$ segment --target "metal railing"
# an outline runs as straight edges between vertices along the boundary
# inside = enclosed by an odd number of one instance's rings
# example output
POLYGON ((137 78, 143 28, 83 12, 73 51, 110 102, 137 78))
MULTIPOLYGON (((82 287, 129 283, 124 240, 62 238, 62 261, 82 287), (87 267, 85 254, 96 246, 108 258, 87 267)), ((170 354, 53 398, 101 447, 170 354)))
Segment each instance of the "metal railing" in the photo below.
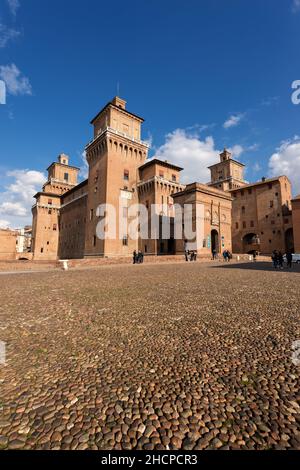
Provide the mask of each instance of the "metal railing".
POLYGON ((100 133, 90 141, 88 143, 85 148, 87 148, 105 133, 108 132, 110 132, 116 135, 129 139, 134 142, 142 145, 148 147, 146 148, 150 148, 150 144, 146 141, 145 141, 132 137, 125 133, 117 130, 113 128, 108 126, 100 133))

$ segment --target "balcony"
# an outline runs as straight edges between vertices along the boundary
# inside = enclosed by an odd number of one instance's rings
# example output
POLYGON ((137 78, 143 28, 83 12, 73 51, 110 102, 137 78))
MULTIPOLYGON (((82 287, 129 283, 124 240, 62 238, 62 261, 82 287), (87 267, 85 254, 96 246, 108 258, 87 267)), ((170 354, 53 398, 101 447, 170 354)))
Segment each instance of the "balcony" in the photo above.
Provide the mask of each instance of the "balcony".
POLYGON ((144 147, 150 148, 150 144, 148 142, 132 137, 125 133, 112 128, 113 127, 107 127, 88 143, 85 148, 86 149, 91 145, 99 138, 107 132, 111 133, 115 135, 123 137, 141 145, 146 146, 144 147))

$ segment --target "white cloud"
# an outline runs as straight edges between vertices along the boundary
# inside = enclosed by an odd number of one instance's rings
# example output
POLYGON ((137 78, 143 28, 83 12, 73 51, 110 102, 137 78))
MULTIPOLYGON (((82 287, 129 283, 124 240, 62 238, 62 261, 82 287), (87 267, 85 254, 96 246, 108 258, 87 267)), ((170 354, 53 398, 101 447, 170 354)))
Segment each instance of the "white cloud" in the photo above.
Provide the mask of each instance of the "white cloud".
POLYGON ((235 158, 239 158, 241 154, 245 151, 244 147, 240 145, 235 145, 229 148, 228 149, 229 152, 233 154, 231 155, 235 158))
POLYGON ((81 155, 80 156, 82 161, 82 165, 80 167, 79 176, 85 179, 89 178, 88 177, 89 167, 86 158, 86 151, 83 151, 81 155))
POLYGON ((0 229, 4 229, 8 228, 10 224, 9 225, 9 221, 2 219, 0 219, 0 229))
POLYGON ((0 192, 0 216, 13 227, 20 227, 26 224, 31 224, 31 208, 34 203, 34 199, 33 198, 34 194, 40 190, 46 179, 43 173, 37 171, 25 170, 16 170, 7 172, 4 176, 7 179, 12 181, 5 187, 3 192, 0 192))
POLYGON ((32 95, 32 88, 28 78, 22 75, 21 71, 17 68, 15 64, 10 64, 12 65, 0 66, 0 77, 6 84, 8 92, 13 95, 32 95))
POLYGON ((198 135, 203 132, 206 131, 211 130, 216 125, 213 123, 211 124, 195 124, 186 128, 186 130, 190 132, 191 131, 196 131, 194 132, 198 135))
POLYGON ((292 10, 296 13, 296 12, 300 11, 300 0, 293 0, 292 10))
POLYGON ((207 167, 219 161, 219 152, 215 147, 214 139, 210 136, 202 140, 197 136, 190 134, 185 130, 181 129, 177 129, 174 131, 166 135, 166 140, 164 144, 157 149, 155 157, 163 160, 167 160, 179 166, 184 167, 181 179, 183 183, 191 183, 197 181, 207 183, 210 179, 210 173, 207 167))
POLYGON ((244 114, 240 113, 238 114, 232 115, 224 122, 223 126, 225 129, 229 129, 229 128, 238 126, 243 118, 244 118, 244 114))
POLYGON ((24 217, 27 215, 26 207, 23 206, 21 202, 3 202, 0 206, 0 214, 3 215, 9 216, 24 217))
MULTIPOLYGON (((181 181, 185 184, 195 182, 206 183, 210 181, 210 171, 207 167, 220 162, 219 156, 220 152, 215 146, 214 138, 211 135, 203 139, 199 136, 199 133, 191 132, 185 129, 177 129, 166 135, 165 143, 156 150, 154 158, 158 158, 162 160, 167 160, 185 169, 181 173, 181 181)), ((238 158, 246 150, 240 145, 233 145, 229 150, 232 154, 234 158, 238 158)))
POLYGON ((253 144, 249 146, 248 146, 246 150, 249 151, 257 151, 259 149, 260 145, 256 143, 253 144))
POLYGON ((257 161, 253 166, 253 170, 254 172, 258 172, 261 171, 262 167, 261 166, 257 161))
POLYGON ((17 11, 20 6, 20 4, 19 0, 7 0, 8 5, 12 14, 15 16, 16 16, 17 11))
POLYGON ((5 25, 1 23, 0 24, 0 48, 2 48, 6 47, 6 46, 9 41, 14 39, 20 35, 20 32, 14 29, 10 28, 9 28, 5 25))
POLYGON ((286 175, 290 179, 293 186, 293 193, 300 193, 300 137, 295 135, 294 139, 289 140, 282 142, 279 148, 277 148, 275 153, 270 157, 269 162, 269 170, 270 176, 286 175))

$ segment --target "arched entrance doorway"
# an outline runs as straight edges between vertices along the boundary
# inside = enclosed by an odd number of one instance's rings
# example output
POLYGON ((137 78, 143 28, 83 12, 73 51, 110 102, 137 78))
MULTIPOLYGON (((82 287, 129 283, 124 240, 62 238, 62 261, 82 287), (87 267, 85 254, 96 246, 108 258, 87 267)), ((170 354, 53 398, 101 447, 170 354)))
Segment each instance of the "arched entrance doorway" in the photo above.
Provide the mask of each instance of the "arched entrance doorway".
POLYGON ((293 230, 294 229, 290 228, 285 232, 285 246, 286 252, 290 252, 294 253, 294 243, 293 230))
POLYGON ((248 253, 250 254, 254 252, 255 251, 260 252, 260 240, 257 234, 253 233, 248 233, 250 234, 246 234, 243 238, 243 253, 248 253))
POLYGON ((211 231, 211 251, 214 252, 214 250, 217 254, 219 251, 219 236, 218 231, 214 229, 214 230, 211 231))

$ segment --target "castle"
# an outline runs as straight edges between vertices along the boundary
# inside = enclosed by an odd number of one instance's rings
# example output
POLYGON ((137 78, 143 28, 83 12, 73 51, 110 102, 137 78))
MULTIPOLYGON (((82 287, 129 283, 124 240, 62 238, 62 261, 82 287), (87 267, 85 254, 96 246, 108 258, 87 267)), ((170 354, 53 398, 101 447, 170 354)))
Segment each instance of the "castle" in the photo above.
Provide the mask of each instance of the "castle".
POLYGON ((208 256, 214 250, 220 253, 225 249, 238 253, 248 253, 254 250, 264 253, 270 253, 275 249, 283 251, 293 248, 293 234, 291 185, 287 177, 282 176, 251 184, 244 181, 244 165, 234 159, 226 149, 221 153, 219 162, 210 167, 212 181, 208 184, 194 183, 183 185, 180 181, 181 167, 157 158, 148 159, 149 144, 141 139, 141 127, 143 118, 127 110, 125 100, 115 96, 93 119, 94 135, 86 147, 86 157, 89 169, 88 179, 78 184, 79 168, 72 166, 67 155, 62 154, 48 167, 48 178, 41 191, 35 195, 36 203, 32 208, 33 220, 32 251, 35 260, 47 260, 96 257, 131 256, 134 250, 141 250, 147 255, 181 254, 185 249, 184 230, 181 239, 175 236, 174 221, 176 217, 174 207, 184 207, 188 204, 191 208, 191 221, 197 240, 198 255, 208 256), (129 236, 126 224, 121 226, 121 218, 128 220, 139 213, 134 211, 137 204, 142 204, 147 211, 149 222, 148 232, 134 238, 129 236), (105 204, 116 209, 116 232, 122 236, 97 236, 98 221, 109 216, 106 212, 100 214, 98 208, 105 204), (155 237, 150 236, 153 223, 151 207, 155 207, 159 228, 155 237), (162 228, 165 220, 169 221, 170 229, 167 237, 162 228))

